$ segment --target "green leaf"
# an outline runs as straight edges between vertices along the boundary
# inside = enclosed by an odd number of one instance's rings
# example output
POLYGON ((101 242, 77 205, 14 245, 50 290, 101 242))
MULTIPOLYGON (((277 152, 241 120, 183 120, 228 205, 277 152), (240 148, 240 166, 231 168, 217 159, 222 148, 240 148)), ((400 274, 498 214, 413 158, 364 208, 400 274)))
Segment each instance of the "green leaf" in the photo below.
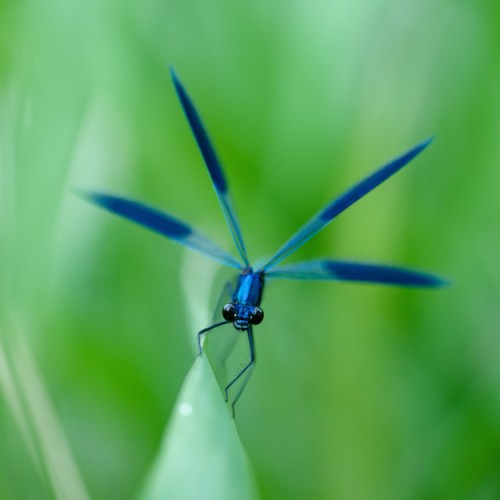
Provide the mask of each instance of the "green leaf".
POLYGON ((254 478, 245 452, 242 446, 234 424, 206 356, 197 358, 186 379, 177 402, 160 451, 141 496, 141 500, 163 500, 167 499, 186 500, 258 499, 254 478))

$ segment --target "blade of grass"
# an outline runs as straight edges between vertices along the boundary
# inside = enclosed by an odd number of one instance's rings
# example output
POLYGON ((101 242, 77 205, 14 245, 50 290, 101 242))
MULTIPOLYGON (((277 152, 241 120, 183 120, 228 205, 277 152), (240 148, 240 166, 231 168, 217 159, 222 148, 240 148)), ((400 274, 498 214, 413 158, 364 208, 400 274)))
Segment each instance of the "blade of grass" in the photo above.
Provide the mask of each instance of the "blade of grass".
POLYGON ((56 499, 65 499, 86 500, 90 498, 66 437, 47 390, 41 373, 38 369, 28 343, 23 336, 18 335, 18 345, 15 353, 21 390, 23 391, 46 469, 56 499))
POLYGON ((13 420, 18 428, 21 435, 28 450, 30 458, 32 459, 38 472, 41 473, 41 467, 33 437, 31 433, 29 422, 24 410, 20 395, 17 389, 16 384, 4 345, 2 336, 4 335, 3 328, 0 332, 0 393, 4 398, 8 409, 13 420))
POLYGON ((37 469, 40 474, 47 482, 55 499, 65 499, 86 500, 90 498, 73 455, 46 388, 42 374, 39 370, 29 344, 24 335, 14 328, 10 332, 11 343, 9 355, 5 351, 5 345, 0 345, 0 388, 4 394, 15 421, 18 426, 37 469))
POLYGON ((139 498, 143 500, 161 500, 169 498, 180 500, 212 500, 230 499, 249 500, 258 498, 253 474, 235 427, 207 359, 205 355, 197 358, 185 381, 176 405, 162 445, 145 487, 139 498))

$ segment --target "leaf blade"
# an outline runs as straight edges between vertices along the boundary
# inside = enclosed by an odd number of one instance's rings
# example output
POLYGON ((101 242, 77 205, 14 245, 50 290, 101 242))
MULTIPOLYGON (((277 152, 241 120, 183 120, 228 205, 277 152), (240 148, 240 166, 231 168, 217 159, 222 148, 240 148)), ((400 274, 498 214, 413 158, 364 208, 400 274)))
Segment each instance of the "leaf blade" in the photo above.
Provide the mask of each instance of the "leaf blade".
POLYGON ((258 499, 253 473, 218 385, 214 377, 206 356, 203 355, 197 358, 185 381, 163 440, 160 451, 139 500, 162 500, 166 498, 173 498, 181 500, 235 498, 249 500, 258 499))

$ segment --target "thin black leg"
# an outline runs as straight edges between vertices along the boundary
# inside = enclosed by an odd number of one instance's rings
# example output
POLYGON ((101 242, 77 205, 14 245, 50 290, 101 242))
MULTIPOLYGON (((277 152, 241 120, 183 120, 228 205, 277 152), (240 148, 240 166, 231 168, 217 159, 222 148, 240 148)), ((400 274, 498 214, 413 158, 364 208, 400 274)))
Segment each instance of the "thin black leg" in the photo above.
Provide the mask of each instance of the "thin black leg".
POLYGON ((218 327, 230 323, 227 321, 223 321, 214 324, 198 332, 197 336, 198 340, 198 354, 201 355, 202 353, 202 339, 205 334, 214 329, 218 327))
POLYGON ((245 373, 245 377, 232 403, 232 412, 234 418, 234 408, 236 403, 240 397, 249 379, 253 369, 255 365, 255 351, 252 327, 250 326, 247 331, 247 337, 249 346, 250 356, 250 360, 230 383, 226 386, 225 391, 225 400, 228 401, 229 397, 229 390, 245 373))

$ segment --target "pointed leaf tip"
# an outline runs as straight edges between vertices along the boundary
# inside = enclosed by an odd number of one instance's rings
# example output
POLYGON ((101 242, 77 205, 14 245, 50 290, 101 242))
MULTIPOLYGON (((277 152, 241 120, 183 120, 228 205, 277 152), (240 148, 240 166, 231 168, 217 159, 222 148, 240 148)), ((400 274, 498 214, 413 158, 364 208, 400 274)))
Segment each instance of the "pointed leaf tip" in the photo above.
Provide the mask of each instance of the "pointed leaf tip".
POLYGON ((146 500, 180 499, 186 500, 204 499, 209 500, 230 499, 255 500, 259 497, 252 469, 207 358, 203 355, 198 357, 187 377, 176 404, 156 459, 151 469, 139 499, 146 500))

